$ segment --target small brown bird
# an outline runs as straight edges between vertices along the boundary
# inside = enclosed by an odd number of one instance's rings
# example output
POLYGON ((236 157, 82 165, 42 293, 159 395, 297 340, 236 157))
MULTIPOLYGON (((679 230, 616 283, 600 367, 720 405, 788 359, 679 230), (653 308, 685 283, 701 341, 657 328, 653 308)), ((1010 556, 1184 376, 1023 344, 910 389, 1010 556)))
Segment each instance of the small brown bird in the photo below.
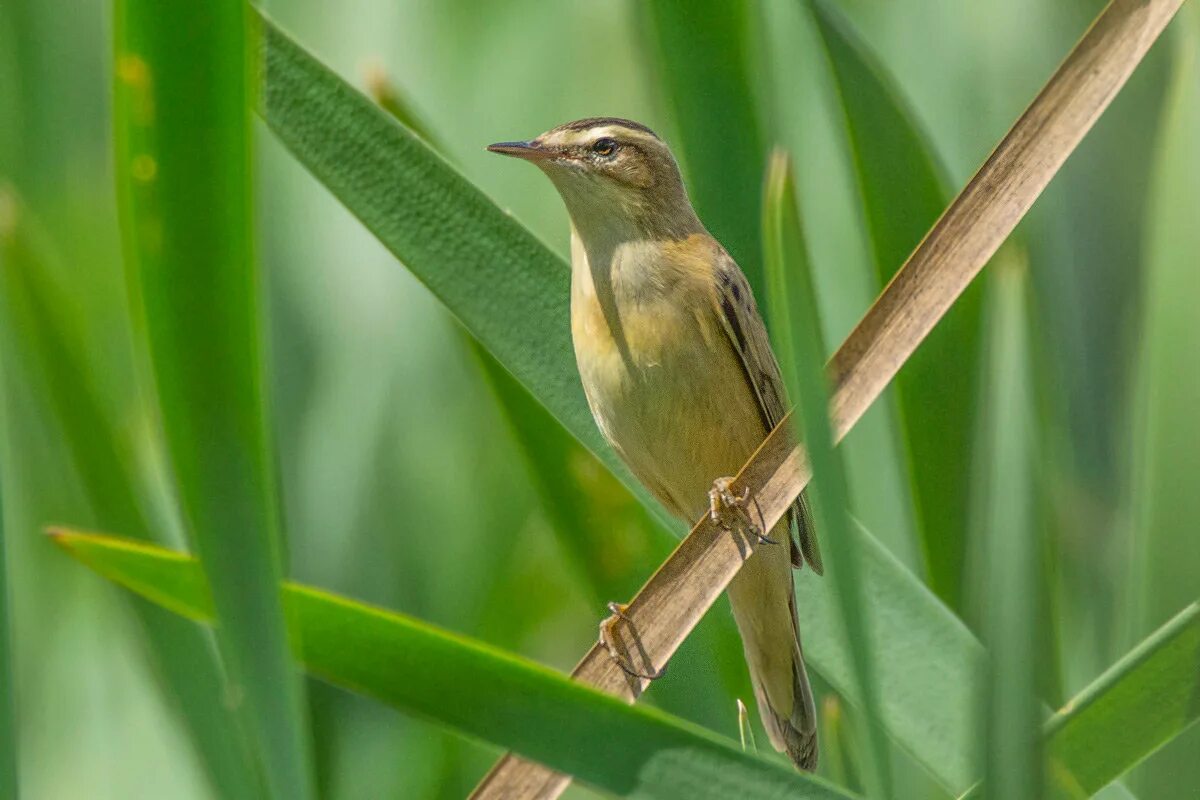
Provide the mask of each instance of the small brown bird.
MULTIPOLYGON (((574 347, 583 386, 597 426, 635 475, 670 511, 688 524, 733 502, 716 479, 736 473, 786 412, 782 378, 748 283, 736 263, 703 226, 689 201, 678 166, 666 144, 646 126, 618 118, 589 118, 559 126, 530 141, 493 144, 487 149, 531 161, 547 173, 564 200, 571 220, 572 279, 571 314, 574 347)), ((812 525, 803 496, 732 580, 728 588, 764 726, 773 745, 802 769, 814 770, 817 760, 816 713, 801 650, 791 570, 807 562, 818 574, 823 570, 812 525), (789 536, 792 523, 797 526, 798 544, 789 536)))

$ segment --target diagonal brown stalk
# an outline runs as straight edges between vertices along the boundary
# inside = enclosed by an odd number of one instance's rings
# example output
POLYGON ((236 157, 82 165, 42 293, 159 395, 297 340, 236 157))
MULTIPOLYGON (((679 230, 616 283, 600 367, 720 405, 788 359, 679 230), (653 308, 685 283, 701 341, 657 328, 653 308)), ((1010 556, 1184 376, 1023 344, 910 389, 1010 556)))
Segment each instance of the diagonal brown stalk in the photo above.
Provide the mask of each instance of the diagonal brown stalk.
MULTIPOLYGON (((1011 232, 1126 81, 1184 0, 1112 0, 972 179, 957 196, 831 360, 829 368, 834 388, 830 402, 831 423, 837 440, 845 436, 1011 232)), ((623 649, 647 670, 662 668, 753 551, 754 538, 735 535, 702 519, 624 610, 628 623, 617 627, 623 649)), ((802 448, 793 444, 787 418, 771 434, 737 477, 735 490, 748 489, 769 531, 807 484, 810 474, 802 448)), ((472 793, 474 798, 555 798, 572 779, 508 753, 472 793)), ((633 702, 649 682, 627 675, 598 644, 583 656, 572 677, 633 702)))

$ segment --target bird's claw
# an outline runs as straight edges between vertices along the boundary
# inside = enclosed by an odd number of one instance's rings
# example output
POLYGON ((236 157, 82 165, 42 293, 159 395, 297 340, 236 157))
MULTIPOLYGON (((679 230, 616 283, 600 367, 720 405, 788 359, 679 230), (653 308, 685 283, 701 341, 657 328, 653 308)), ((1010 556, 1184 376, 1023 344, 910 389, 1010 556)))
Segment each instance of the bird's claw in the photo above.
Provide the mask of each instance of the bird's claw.
POLYGON ((607 606, 611 614, 599 623, 599 641, 605 648, 612 660, 627 674, 633 677, 652 681, 661 678, 666 672, 666 668, 645 672, 635 669, 629 662, 628 658, 620 652, 615 643, 615 631, 616 625, 623 621, 632 628, 634 623, 625 613, 627 606, 616 602, 609 602, 607 606))
POLYGON ((749 487, 745 489, 739 494, 732 490, 733 478, 723 477, 715 480, 709 493, 710 507, 709 516, 714 523, 725 530, 731 530, 738 522, 762 544, 775 544, 779 543, 764 534, 763 527, 755 522, 749 513, 750 495, 749 487))

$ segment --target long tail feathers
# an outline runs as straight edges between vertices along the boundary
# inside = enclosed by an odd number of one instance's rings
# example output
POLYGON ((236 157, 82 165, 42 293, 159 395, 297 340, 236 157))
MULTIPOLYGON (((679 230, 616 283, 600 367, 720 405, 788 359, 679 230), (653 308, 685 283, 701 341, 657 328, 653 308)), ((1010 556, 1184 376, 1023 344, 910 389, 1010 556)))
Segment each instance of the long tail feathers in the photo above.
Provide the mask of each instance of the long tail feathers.
POLYGON ((775 749, 786 753, 799 769, 814 771, 818 762, 817 720, 813 696, 804 663, 796 617, 790 558, 785 549, 764 544, 744 566, 728 589, 742 639, 758 706, 768 736, 775 749))
POLYGON ((793 666, 794 683, 792 707, 785 716, 772 707, 753 673, 752 677, 756 698, 769 739, 777 750, 785 752, 798 768, 813 772, 817 767, 818 753, 815 706, 802 657, 798 648, 793 666))

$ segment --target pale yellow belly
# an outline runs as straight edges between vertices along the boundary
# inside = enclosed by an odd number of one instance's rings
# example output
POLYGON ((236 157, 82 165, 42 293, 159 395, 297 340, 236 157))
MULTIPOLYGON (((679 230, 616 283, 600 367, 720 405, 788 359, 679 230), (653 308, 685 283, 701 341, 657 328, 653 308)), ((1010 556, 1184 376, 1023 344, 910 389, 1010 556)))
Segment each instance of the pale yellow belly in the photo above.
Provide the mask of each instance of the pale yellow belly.
POLYGON ((602 432, 634 473, 668 509, 690 524, 707 510, 709 488, 716 478, 737 473, 765 435, 757 405, 740 366, 719 331, 704 329, 703 318, 688 311, 662 310, 626 316, 621 321, 626 347, 620 347, 609 337, 581 331, 581 320, 574 321, 577 362, 591 410, 602 432))

